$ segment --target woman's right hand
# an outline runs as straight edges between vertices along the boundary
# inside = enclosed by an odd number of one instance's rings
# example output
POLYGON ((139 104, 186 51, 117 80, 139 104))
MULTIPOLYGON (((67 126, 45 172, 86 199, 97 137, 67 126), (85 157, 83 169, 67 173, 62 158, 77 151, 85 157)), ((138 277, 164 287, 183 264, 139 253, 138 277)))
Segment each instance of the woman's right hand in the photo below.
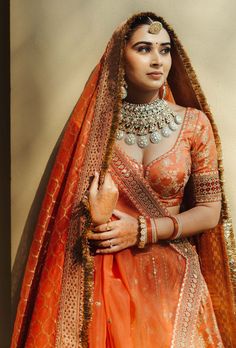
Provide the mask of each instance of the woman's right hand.
POLYGON ((110 218, 114 209, 115 209, 119 194, 118 189, 111 176, 107 171, 103 184, 98 189, 99 181, 99 176, 98 172, 95 172, 95 175, 90 187, 89 192, 89 198, 90 212, 92 220, 95 225, 100 225, 106 223, 110 218))

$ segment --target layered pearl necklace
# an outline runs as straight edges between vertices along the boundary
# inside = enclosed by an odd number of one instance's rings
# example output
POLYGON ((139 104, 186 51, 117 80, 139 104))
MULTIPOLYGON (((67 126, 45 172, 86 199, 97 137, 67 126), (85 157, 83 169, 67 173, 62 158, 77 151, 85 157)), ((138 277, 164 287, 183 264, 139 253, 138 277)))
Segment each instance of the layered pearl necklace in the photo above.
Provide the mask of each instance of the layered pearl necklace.
POLYGON ((129 145, 137 144, 140 148, 144 148, 148 146, 149 142, 156 144, 160 142, 163 137, 169 137, 173 131, 177 130, 179 126, 183 121, 181 116, 175 113, 164 99, 158 99, 153 102, 148 104, 132 104, 124 101, 122 106, 118 130, 115 139, 120 140, 124 139, 125 143, 129 145))

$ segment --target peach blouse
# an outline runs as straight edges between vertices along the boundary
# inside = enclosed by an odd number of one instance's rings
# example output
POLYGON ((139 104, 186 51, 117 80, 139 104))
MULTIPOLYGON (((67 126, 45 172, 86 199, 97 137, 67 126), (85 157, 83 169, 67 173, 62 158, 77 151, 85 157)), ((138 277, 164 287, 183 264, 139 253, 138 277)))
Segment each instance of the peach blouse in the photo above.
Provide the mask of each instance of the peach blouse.
POLYGON ((180 205, 183 199, 185 184, 191 180, 195 203, 212 202, 221 200, 221 191, 219 182, 219 178, 217 166, 217 152, 212 129, 209 121, 206 115, 201 111, 187 107, 187 109, 183 124, 177 139, 173 147, 168 151, 152 161, 146 167, 133 159, 124 152, 118 148, 117 151, 121 151, 123 155, 128 157, 132 162, 136 164, 139 171, 144 173, 144 176, 158 196, 161 201, 166 207, 170 207, 180 205))

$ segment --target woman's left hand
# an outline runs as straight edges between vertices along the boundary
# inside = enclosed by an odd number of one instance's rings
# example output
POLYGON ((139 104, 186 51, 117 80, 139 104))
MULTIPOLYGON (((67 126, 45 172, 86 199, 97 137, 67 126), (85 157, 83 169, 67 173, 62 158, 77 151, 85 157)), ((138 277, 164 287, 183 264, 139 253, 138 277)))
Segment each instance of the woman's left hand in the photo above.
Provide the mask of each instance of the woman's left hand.
POLYGON ((116 252, 133 246, 137 243, 138 231, 138 223, 137 219, 128 214, 125 213, 118 210, 114 210, 113 213, 119 219, 94 227, 93 232, 88 235, 88 239, 90 240, 92 245, 94 245, 96 249, 96 253, 102 254, 106 254, 116 252))

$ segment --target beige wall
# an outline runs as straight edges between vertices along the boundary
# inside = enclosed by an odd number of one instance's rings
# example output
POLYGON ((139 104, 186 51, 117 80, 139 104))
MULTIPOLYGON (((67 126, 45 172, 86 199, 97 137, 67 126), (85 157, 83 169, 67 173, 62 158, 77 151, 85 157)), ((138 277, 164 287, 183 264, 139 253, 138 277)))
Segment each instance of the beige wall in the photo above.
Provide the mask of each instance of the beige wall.
MULTIPOLYGON (((65 1, 47 0, 23 0, 11 2, 12 82, 12 263, 14 261, 23 230, 27 233, 32 230, 31 221, 35 221, 36 213, 31 213, 31 220, 27 219, 36 191, 53 148, 90 72, 100 57, 111 34, 116 25, 133 13, 142 10, 152 10, 164 17, 176 30, 190 56, 216 119, 223 142, 224 158, 228 195, 234 219, 236 223, 236 190, 234 182, 236 161, 236 142, 235 138, 236 122, 236 82, 235 65, 236 43, 235 20, 236 4, 235 0, 155 0, 151 1, 137 0, 69 0, 65 1)), ((39 193, 34 204, 37 210, 41 195, 39 193)))

